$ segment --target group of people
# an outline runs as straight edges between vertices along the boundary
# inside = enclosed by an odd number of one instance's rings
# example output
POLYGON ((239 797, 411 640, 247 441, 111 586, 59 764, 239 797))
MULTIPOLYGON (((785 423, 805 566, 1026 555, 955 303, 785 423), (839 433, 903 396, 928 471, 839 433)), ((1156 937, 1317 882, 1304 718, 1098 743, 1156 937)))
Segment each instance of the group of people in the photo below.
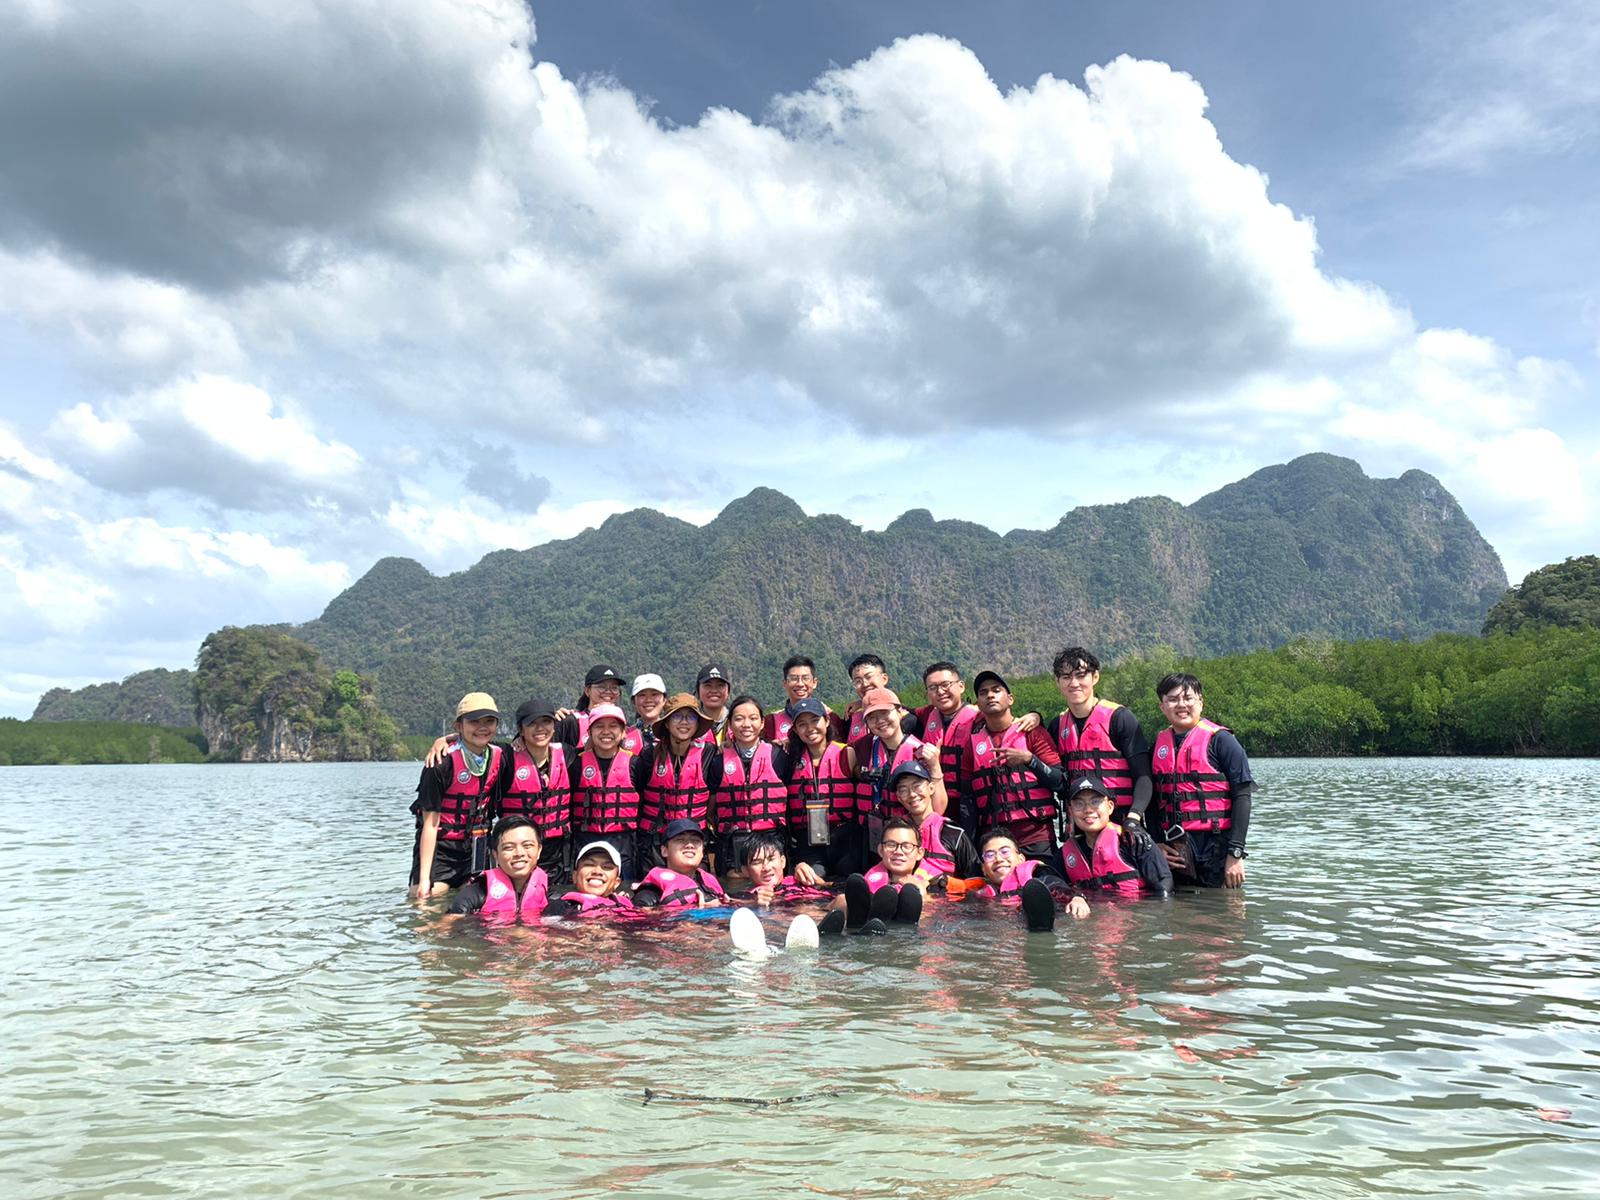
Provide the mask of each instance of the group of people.
POLYGON ((1013 692, 1000 673, 984 669, 972 681, 973 702, 957 666, 941 660, 922 672, 928 704, 902 706, 881 657, 863 653, 848 665, 856 699, 838 713, 816 696, 815 662, 798 654, 783 665, 784 704, 770 711, 751 695, 734 696, 728 672, 715 662, 700 669, 693 691, 669 695, 661 675, 639 674, 628 689, 632 716, 621 707, 625 678, 609 665, 594 665, 570 710, 535 697, 515 710, 513 739, 497 741, 503 717, 490 695, 470 692, 456 707, 455 731, 433 744, 417 788, 411 886, 420 899, 456 891, 451 912, 521 919, 552 913, 624 915, 651 909, 810 901, 829 905, 821 931, 882 932, 890 923, 919 921, 927 895, 990 897, 1019 904, 1031 929, 1050 928, 1059 909, 1085 917, 1091 895, 1169 894, 1177 881, 1200 887, 1243 886, 1253 780, 1247 755, 1229 730, 1205 718, 1201 681, 1190 674, 1168 674, 1155 689, 1166 725, 1151 742, 1130 709, 1097 695, 1101 664, 1091 651, 1074 645, 1056 655, 1052 670, 1067 709, 1045 723, 1037 713, 1015 713, 1013 692))

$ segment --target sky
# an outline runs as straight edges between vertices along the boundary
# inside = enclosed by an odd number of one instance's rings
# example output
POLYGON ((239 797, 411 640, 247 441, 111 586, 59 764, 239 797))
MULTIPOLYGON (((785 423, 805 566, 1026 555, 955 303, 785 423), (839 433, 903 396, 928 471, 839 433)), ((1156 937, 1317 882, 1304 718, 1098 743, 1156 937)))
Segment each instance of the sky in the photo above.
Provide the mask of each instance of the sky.
POLYGON ((639 505, 700 522, 760 484, 874 529, 913 507, 999 529, 1048 528, 1072 507, 1160 493, 1186 503, 1254 470, 1314 450, 1347 455, 1384 478, 1416 467, 1438 476, 1501 554, 1511 579, 1600 543, 1600 134, 1600 16, 1585 2, 1293 5, 1269 3, 706 3, 701 0, 244 0, 231 4, 0 0, 0 715, 28 716, 41 692, 191 663, 201 638, 221 625, 308 620, 384 555, 408 555, 440 573, 464 569, 488 551, 570 536, 639 505))

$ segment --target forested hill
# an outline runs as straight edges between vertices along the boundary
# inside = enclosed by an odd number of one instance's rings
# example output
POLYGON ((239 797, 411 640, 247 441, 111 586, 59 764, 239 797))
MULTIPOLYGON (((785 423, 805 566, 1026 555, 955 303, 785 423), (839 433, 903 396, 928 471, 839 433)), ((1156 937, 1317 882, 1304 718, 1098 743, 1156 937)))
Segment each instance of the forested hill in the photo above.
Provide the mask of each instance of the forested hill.
POLYGON ((816 656, 825 695, 845 695, 844 660, 862 648, 884 653, 896 681, 914 678, 931 658, 950 656, 966 667, 1038 672, 1063 642, 1082 642, 1110 659, 1162 644, 1187 654, 1221 654, 1277 645, 1300 636, 1413 638, 1440 631, 1476 632, 1508 584, 1498 557, 1437 479, 1417 470, 1389 480, 1371 479, 1351 460, 1319 454, 1262 470, 1187 507, 1162 497, 1074 509, 1049 530, 1005 534, 913 509, 880 533, 866 532, 838 515, 809 516, 780 492, 758 488, 700 528, 645 508, 622 514, 572 539, 489 555, 467 571, 440 579, 409 559, 384 559, 296 634, 321 649, 328 662, 375 676, 381 704, 410 732, 434 731, 464 691, 484 687, 508 710, 532 693, 570 702, 588 665, 605 660, 625 673, 660 670, 673 688, 689 685, 697 665, 715 656, 732 669, 736 683, 772 700, 782 660, 796 649, 816 656))

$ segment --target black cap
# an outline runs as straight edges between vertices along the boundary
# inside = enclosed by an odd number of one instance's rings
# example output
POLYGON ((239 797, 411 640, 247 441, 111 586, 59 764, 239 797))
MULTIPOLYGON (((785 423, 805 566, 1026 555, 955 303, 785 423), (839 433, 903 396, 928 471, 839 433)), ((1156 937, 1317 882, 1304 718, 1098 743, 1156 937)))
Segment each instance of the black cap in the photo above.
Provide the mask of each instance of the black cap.
POLYGON ((1069 801, 1080 793, 1089 792, 1105 797, 1110 794, 1098 776, 1090 774, 1074 777, 1069 784, 1066 794, 1069 801))
POLYGON ((891 789, 895 788, 901 778, 909 776, 923 780, 931 780, 931 773, 925 764, 918 759, 912 758, 895 767, 892 772, 889 781, 891 789))
POLYGON ((515 725, 518 730, 540 717, 548 717, 555 719, 556 709, 553 703, 547 700, 535 698, 527 700, 515 711, 515 725))
POLYGON ((613 680, 622 685, 624 679, 614 668, 608 665, 600 664, 591 667, 585 677, 584 686, 587 687, 603 681, 613 680))
POLYGON ((987 680, 992 680, 999 683, 1006 691, 1011 692, 1008 682, 998 672, 991 670, 979 671, 972 683, 974 696, 987 680))
POLYGON ((806 714, 815 715, 827 721, 828 713, 826 705, 819 699, 813 696, 809 696, 805 698, 791 703, 786 710, 792 721, 798 720, 799 716, 806 714))
POLYGON ((696 679, 696 688, 709 681, 719 681, 727 684, 731 687, 731 679, 728 673, 721 665, 714 663, 708 663, 701 668, 696 679))
POLYGON ((690 833, 698 834, 704 841, 709 841, 709 837, 698 821, 686 818, 680 818, 669 822, 662 830, 658 839, 660 844, 664 845, 675 837, 690 833))

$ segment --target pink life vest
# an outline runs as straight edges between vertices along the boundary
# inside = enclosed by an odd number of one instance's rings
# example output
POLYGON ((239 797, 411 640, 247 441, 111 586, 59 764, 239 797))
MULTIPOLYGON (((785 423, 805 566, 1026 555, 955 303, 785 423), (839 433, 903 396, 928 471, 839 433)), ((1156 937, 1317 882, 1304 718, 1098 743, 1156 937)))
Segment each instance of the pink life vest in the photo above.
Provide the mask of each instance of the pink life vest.
POLYGON ((1081 734, 1070 711, 1062 712, 1057 725, 1057 744, 1068 778, 1087 773, 1097 774, 1117 809, 1115 815, 1119 820, 1132 804, 1133 784, 1131 765, 1110 739, 1110 725, 1113 715, 1121 706, 1109 700, 1098 699, 1094 708, 1086 719, 1081 734))
POLYGON ((865 719, 858 706, 850 715, 847 737, 846 742, 852 745, 870 734, 865 722, 865 719))
POLYGON ((548 895, 548 879, 543 869, 535 868, 525 886, 519 903, 514 883, 502 870, 495 868, 486 872, 482 878, 486 891, 486 901, 478 913, 482 916, 494 916, 526 921, 543 913, 547 905, 548 895))
POLYGON ((773 904, 799 902, 811 900, 830 899, 834 893, 828 888, 807 885, 797 882, 793 876, 786 876, 774 887, 773 904))
POLYGON ((940 874, 952 874, 955 869, 954 857, 939 836, 947 825, 946 818, 941 814, 930 811, 918 830, 924 854, 922 865, 940 874))
POLYGON ((1000 824, 1043 823, 1053 829, 1057 811, 1055 794, 1037 780, 1026 768, 1012 768, 1001 761, 998 752, 1000 747, 1029 749, 1028 737, 1015 721, 997 736, 984 725, 975 725, 965 745, 963 769, 963 779, 970 781, 970 794, 980 827, 1000 824))
POLYGON ((763 726, 762 735, 763 739, 780 745, 787 742, 793 725, 793 719, 783 706, 773 712, 766 715, 763 726))
POLYGON ((574 891, 563 894, 561 900, 579 905, 581 915, 585 915, 635 911, 631 898, 620 891, 608 896, 598 896, 574 891))
POLYGON ((577 746, 582 747, 587 744, 588 734, 591 718, 588 709, 582 709, 574 713, 578 729, 577 740, 577 746))
POLYGON ((714 798, 714 822, 718 833, 782 829, 788 818, 788 789, 773 769, 773 744, 763 741, 758 743, 751 759, 747 778, 743 759, 731 742, 723 748, 723 772, 721 785, 714 798))
POLYGON ((1208 752, 1213 737, 1226 729, 1203 717, 1175 748, 1172 728, 1165 729, 1157 737, 1152 758, 1152 780, 1156 794, 1162 803, 1164 822, 1176 821, 1185 831, 1210 831, 1231 829, 1231 799, 1228 781, 1210 762, 1208 752))
POLYGON ((674 819, 689 819, 705 825, 710 803, 710 791, 703 774, 703 747, 697 742, 685 753, 681 769, 674 766, 668 740, 658 740, 654 745, 652 768, 641 793, 639 813, 641 826, 648 831, 657 831, 674 819))
POLYGON ((1140 874, 1123 856, 1120 845, 1122 830, 1117 824, 1108 824, 1098 837, 1092 851, 1086 850, 1081 834, 1076 834, 1064 843, 1061 854, 1069 879, 1075 884, 1132 895, 1140 894, 1144 886, 1140 874))
POLYGON ((631 755, 619 748, 602 780, 598 760, 591 749, 584 749, 580 757, 577 777, 571 780, 571 819, 573 829, 588 833, 604 833, 634 831, 638 826, 640 801, 631 781, 631 755))
MULTIPOLYGON (((1033 878, 1040 865, 1036 860, 1025 859, 1015 865, 1011 873, 1003 880, 999 890, 999 899, 1013 899, 1022 886, 1033 878)), ((986 883, 983 887, 970 894, 992 899, 998 895, 992 884, 986 883)))
POLYGON ((459 743, 450 751, 447 759, 451 773, 449 783, 442 793, 438 839, 454 842, 486 835, 490 801, 499 776, 502 748, 493 742, 489 745, 486 769, 480 777, 468 770, 463 747, 459 743))
POLYGON ((645 744, 644 732, 637 724, 628 726, 624 734, 622 745, 631 755, 638 756, 642 751, 645 744))
POLYGON ((929 705, 923 720, 922 741, 942 747, 946 744, 946 737, 960 738, 970 733, 974 721, 982 714, 974 704, 964 704, 948 722, 936 706, 929 705))
POLYGON ((512 749, 511 782, 500 798, 499 811, 501 816, 522 816, 534 822, 542 840, 564 837, 571 831, 571 801, 567 762, 564 750, 560 745, 552 745, 546 774, 542 773, 524 747, 517 745, 512 749))
POLYGON ((801 746, 794 761, 789 789, 792 824, 804 827, 806 814, 811 807, 825 807, 829 826, 858 821, 865 815, 868 801, 863 795, 857 781, 847 775, 842 761, 846 746, 837 742, 829 742, 814 770, 809 748, 801 746))
POLYGON ((895 799, 889 785, 889 778, 895 769, 914 758, 916 749, 923 744, 922 739, 906 734, 892 755, 886 754, 882 741, 873 734, 852 744, 859 772, 871 772, 881 770, 881 787, 866 779, 860 780, 859 785, 867 812, 874 809, 884 816, 905 816, 895 799), (881 803, 875 803, 881 797, 881 803))
POLYGON ((720 883, 714 875, 704 868, 698 868, 693 875, 687 875, 664 866, 653 868, 640 883, 638 887, 653 886, 660 891, 660 907, 678 906, 701 907, 702 903, 700 893, 705 893, 707 897, 725 901, 726 895, 720 883))

